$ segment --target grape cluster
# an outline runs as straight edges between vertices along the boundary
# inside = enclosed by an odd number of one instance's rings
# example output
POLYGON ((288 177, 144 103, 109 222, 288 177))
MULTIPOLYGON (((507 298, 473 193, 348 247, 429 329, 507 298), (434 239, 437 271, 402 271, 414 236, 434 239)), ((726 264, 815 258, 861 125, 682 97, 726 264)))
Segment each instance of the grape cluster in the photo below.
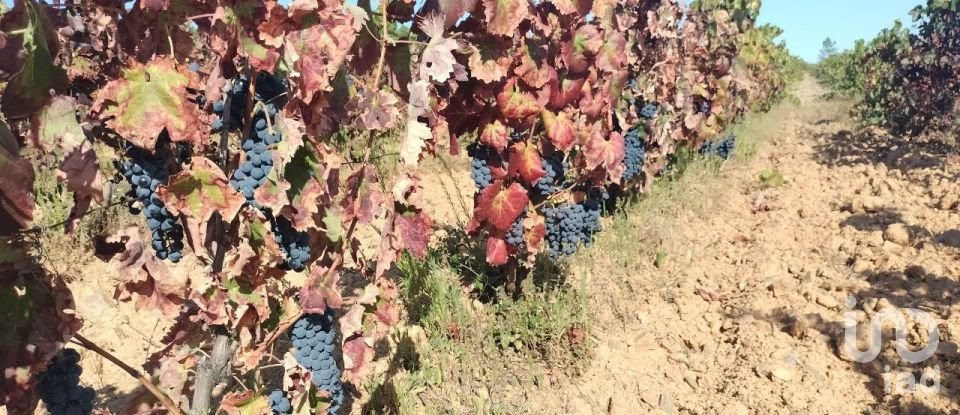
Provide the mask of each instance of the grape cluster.
MULTIPOLYGON (((167 209, 156 193, 157 188, 168 180, 169 174, 161 158, 137 147, 130 147, 127 152, 128 160, 123 162, 120 166, 122 173, 131 186, 128 196, 141 202, 147 225, 152 236, 152 245, 159 259, 169 259, 173 262, 177 262, 182 258, 183 238, 183 230, 174 217, 167 209)), ((131 205, 131 213, 137 213, 137 208, 131 205)))
POLYGON ((468 155, 472 157, 471 170, 471 177, 477 189, 482 190, 491 185, 493 181, 492 174, 489 163, 497 157, 495 152, 492 148, 479 144, 474 144, 468 147, 468 155))
POLYGON ((651 102, 653 103, 648 103, 643 106, 640 112, 640 116, 645 119, 649 120, 653 119, 656 115, 659 108, 659 104, 655 102, 651 102))
POLYGON ((296 349, 295 358, 300 365, 312 372, 312 380, 319 390, 326 391, 330 394, 331 401, 328 414, 334 415, 339 411, 344 399, 344 392, 340 377, 341 373, 334 356, 336 345, 336 335, 334 325, 334 316, 332 310, 328 309, 324 314, 307 314, 294 324, 291 335, 293 344, 296 349))
MULTIPOLYGON (((213 103, 211 109, 217 116, 214 120, 211 126, 214 132, 218 132, 222 130, 225 124, 228 131, 239 130, 243 125, 244 114, 246 111, 246 104, 248 93, 249 83, 245 76, 241 76, 234 81, 229 91, 217 101, 213 103), (224 122, 223 118, 226 108, 226 97, 230 95, 230 109, 229 113, 230 119, 224 122)), ((201 107, 205 105, 205 98, 201 97, 200 102, 201 107)))
POLYGON ((582 243, 586 247, 592 246, 594 234, 600 231, 600 220, 601 206, 598 200, 589 199, 583 203, 579 204, 570 203, 551 208, 544 209, 544 214, 546 218, 546 228, 547 250, 551 258, 557 258, 574 254, 582 243))
POLYGON ((38 395, 45 405, 51 415, 87 415, 92 411, 95 392, 91 387, 80 387, 79 382, 82 369, 79 365, 80 355, 75 349, 64 349, 61 353, 54 357, 44 372, 39 374, 37 386, 38 395))
POLYGON ((736 137, 732 134, 729 134, 721 139, 716 139, 705 142, 700 150, 701 154, 707 157, 718 157, 725 160, 729 159, 732 155, 735 148, 736 137))
POLYGON ((623 162, 625 166, 625 170, 622 177, 623 181, 628 181, 641 175, 645 156, 645 148, 644 141, 645 131, 642 126, 638 125, 628 131, 624 136, 625 150, 625 156, 623 162))
MULTIPOLYGON (((231 184, 246 198, 249 203, 253 203, 255 190, 265 183, 274 163, 273 154, 269 147, 279 143, 282 139, 282 135, 274 123, 277 112, 277 108, 272 101, 281 95, 285 86, 276 78, 262 72, 257 79, 256 90, 257 110, 252 119, 252 128, 248 135, 241 144, 244 154, 244 160, 233 174, 231 184)), ((232 102, 240 101, 235 97, 232 102)), ((237 81, 235 85, 244 82, 237 81)), ((231 124, 233 118, 231 113, 231 124)))
MULTIPOLYGON (((234 172, 230 182, 250 203, 254 203, 254 192, 265 183, 274 163, 272 151, 267 147, 277 144, 282 138, 280 133, 275 126, 268 125, 266 112, 262 110, 255 114, 253 122, 253 128, 248 136, 241 144, 244 151, 244 160, 234 172)), ((276 111, 272 106, 268 106, 267 112, 273 112, 268 117, 272 118, 276 111)))
POLYGON ((273 415, 292 415, 292 405, 290 400, 286 396, 282 390, 273 390, 268 396, 268 401, 273 415))
POLYGON ((699 104, 699 105, 698 109, 700 113, 709 114, 711 111, 711 103, 708 101, 704 101, 699 104))
POLYGON ((565 179, 566 171, 568 167, 568 163, 557 156, 542 158, 541 165, 545 172, 544 176, 537 181, 535 189, 540 196, 547 196, 556 192, 563 186, 565 179))
POLYGON ((525 215, 521 214, 514 222, 506 233, 505 236, 506 242, 510 245, 522 250, 525 248, 524 230, 523 221, 525 215))
POLYGON ((291 269, 298 272, 303 270, 310 257, 309 236, 307 232, 295 230, 291 223, 286 217, 280 216, 273 220, 273 230, 276 241, 279 245, 284 254, 287 261, 286 265, 291 269))

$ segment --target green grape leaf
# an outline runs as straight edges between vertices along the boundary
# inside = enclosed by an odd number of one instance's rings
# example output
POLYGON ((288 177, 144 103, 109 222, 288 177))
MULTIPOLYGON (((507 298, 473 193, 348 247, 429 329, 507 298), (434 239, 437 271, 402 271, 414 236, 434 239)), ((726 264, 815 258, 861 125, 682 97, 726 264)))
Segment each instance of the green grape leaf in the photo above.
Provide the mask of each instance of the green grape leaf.
POLYGON ((231 186, 224 174, 214 162, 204 157, 194 157, 188 168, 170 178, 168 185, 162 186, 157 190, 157 194, 165 204, 174 214, 178 214, 205 224, 217 211, 226 222, 231 222, 236 216, 246 199, 231 186))
POLYGON ((97 94, 94 109, 106 117, 114 117, 106 123, 134 145, 152 152, 155 149, 157 138, 165 128, 174 142, 187 142, 204 145, 209 139, 206 117, 191 99, 192 94, 187 89, 199 89, 199 82, 195 73, 177 68, 175 63, 169 58, 157 58, 145 64, 136 64, 124 70, 121 77, 108 83, 97 94))
POLYGON ((14 9, 4 15, 0 23, 0 29, 7 33, 4 37, 6 45, 0 50, 0 60, 5 61, 0 65, 0 69, 13 74, 6 84, 1 99, 3 114, 8 118, 20 118, 28 116, 42 108, 51 98, 51 91, 58 92, 63 91, 68 83, 66 71, 53 61, 59 51, 59 40, 54 27, 39 4, 35 0, 17 1, 14 9))

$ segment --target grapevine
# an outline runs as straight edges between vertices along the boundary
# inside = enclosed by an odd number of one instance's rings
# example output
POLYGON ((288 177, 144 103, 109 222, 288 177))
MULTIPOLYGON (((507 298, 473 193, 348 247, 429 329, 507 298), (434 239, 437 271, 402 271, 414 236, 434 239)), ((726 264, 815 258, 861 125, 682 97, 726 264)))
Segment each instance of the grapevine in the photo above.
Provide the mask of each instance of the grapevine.
MULTIPOLYGON (((129 185, 130 210, 143 213, 146 233, 129 228, 99 238, 97 258, 117 276, 112 296, 168 319, 170 329, 153 355, 144 357, 145 375, 115 357, 107 359, 135 378, 171 413, 181 413, 180 406, 243 414, 241 396, 283 415, 304 397, 323 396, 329 413, 346 413, 344 381, 361 391, 379 356, 373 349, 399 320, 397 291, 389 272, 404 253, 425 259, 435 227, 422 193, 431 183, 419 168, 424 160, 447 153, 464 168, 449 170, 473 181, 473 215, 462 233, 487 249, 482 257, 492 266, 533 268, 536 261, 564 258, 592 245, 602 226, 602 214, 619 196, 642 193, 674 152, 720 134, 746 110, 767 108, 783 96, 789 59, 774 26, 756 26, 759 3, 728 0, 693 3, 687 8, 674 0, 634 3, 618 0, 604 14, 553 3, 509 0, 495 8, 482 3, 417 7, 391 2, 244 2, 137 2, 122 8, 95 1, 78 5, 23 0, 3 15, 5 60, 0 75, 3 84, 0 159, 12 166, 0 187, 0 240, 17 247, 40 213, 32 194, 36 159, 54 163, 75 200, 65 224, 76 223, 95 206, 111 204, 101 161, 122 158, 117 166, 129 185), (251 380, 267 360, 279 356, 288 332, 293 341, 293 354, 313 381, 267 394, 234 391, 216 407, 201 381, 228 375, 251 380), (345 267, 363 279, 361 289, 350 292, 340 281, 345 267), (228 362, 219 374, 205 360, 228 362), (374 154, 384 148, 397 149, 389 156, 374 154)), ((82 339, 78 320, 45 334, 37 354, 17 355, 5 369, 29 374, 21 381, 0 383, 0 403, 19 410, 51 397, 36 381, 66 339, 82 339)), ((22 249, 0 256, 0 271, 17 270, 35 259, 22 249)), ((51 296, 63 308, 71 294, 49 278, 51 296)), ((10 350, 27 350, 25 340, 10 350)))

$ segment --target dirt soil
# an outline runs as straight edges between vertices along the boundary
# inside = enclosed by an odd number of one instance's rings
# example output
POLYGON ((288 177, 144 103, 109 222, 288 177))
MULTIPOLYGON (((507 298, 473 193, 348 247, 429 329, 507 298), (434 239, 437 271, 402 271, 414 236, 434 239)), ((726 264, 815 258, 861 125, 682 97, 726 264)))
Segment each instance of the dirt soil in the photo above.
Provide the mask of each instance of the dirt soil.
MULTIPOLYGON (((960 294, 960 194, 957 187, 960 161, 947 147, 922 140, 910 141, 856 128, 847 116, 848 104, 822 98, 824 91, 808 79, 796 91, 802 105, 784 106, 765 116, 772 126, 751 159, 727 161, 717 176, 700 183, 693 203, 681 203, 668 212, 672 230, 655 241, 640 241, 651 218, 640 216, 627 219, 638 231, 618 236, 633 243, 619 243, 616 236, 603 236, 582 268, 573 272, 589 293, 592 314, 589 359, 578 376, 558 375, 534 385, 511 386, 490 395, 512 400, 513 413, 558 414, 886 414, 958 414, 960 320, 956 300, 960 294), (897 356, 889 324, 878 359, 860 364, 843 348, 845 323, 867 325, 873 315, 890 308, 923 310, 938 323, 940 343, 935 355, 927 361, 909 365, 897 356), (894 374, 925 379, 940 389, 907 391, 889 389, 894 374), (785 184, 765 187, 757 177, 766 170, 782 173, 785 184), (654 244, 669 257, 659 268, 640 246, 654 244), (617 247, 637 248, 637 252, 616 252, 617 247)), ((79 312, 87 319, 84 335, 129 362, 137 362, 156 349, 164 331, 159 314, 133 311, 133 305, 112 300, 112 282, 101 264, 92 264, 73 285, 79 312)), ((131 413, 138 394, 135 381, 93 353, 83 351, 84 383, 95 387, 115 413, 131 413)), ((466 219, 451 199, 458 185, 451 182, 437 186, 436 219, 452 226, 466 219)), ((929 340, 923 328, 911 319, 906 339, 914 350, 925 346, 929 340)), ((857 331, 862 345, 867 343, 865 329, 857 331)), ((471 186, 467 177, 458 186, 471 186)))

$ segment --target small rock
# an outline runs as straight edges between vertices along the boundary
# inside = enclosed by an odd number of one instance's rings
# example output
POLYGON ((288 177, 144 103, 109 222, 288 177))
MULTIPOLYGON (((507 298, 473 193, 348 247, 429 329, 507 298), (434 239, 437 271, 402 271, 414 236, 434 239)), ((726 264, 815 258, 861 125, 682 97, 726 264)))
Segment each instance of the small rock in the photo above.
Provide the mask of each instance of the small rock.
POLYGON ((664 393, 660 395, 659 406, 660 410, 667 414, 674 414, 675 410, 672 397, 669 393, 664 393))
POLYGON ((862 259, 858 259, 853 262, 852 271, 856 273, 864 273, 870 270, 872 265, 871 263, 862 259))
POLYGON ((684 376, 684 380, 689 386, 695 390, 697 390, 699 386, 697 376, 693 373, 688 371, 684 376))
POLYGON ((874 196, 867 196, 862 198, 862 206, 864 211, 871 213, 875 213, 881 211, 885 206, 885 202, 881 198, 874 196))
POLYGON ((651 389, 640 392, 639 396, 641 401, 649 405, 650 407, 655 408, 659 407, 660 397, 660 393, 651 389))
POLYGON ((611 415, 625 415, 628 413, 627 406, 624 395, 622 394, 614 394, 609 398, 607 412, 611 415))
POLYGON ((590 404, 584 400, 578 397, 573 397, 569 403, 571 414, 578 415, 592 415, 593 413, 592 408, 590 404))
POLYGON ((943 210, 951 210, 957 207, 960 202, 960 196, 953 192, 947 192, 941 198, 939 202, 939 208, 943 210))
POLYGON ((911 295, 916 298, 924 298, 928 296, 930 292, 929 286, 925 283, 919 283, 913 287, 910 291, 911 295))
POLYGON ((834 296, 829 293, 822 291, 818 291, 815 295, 815 301, 822 306, 827 307, 825 308, 835 309, 839 307, 839 302, 834 296))
POLYGON ((769 287, 773 292, 774 296, 779 298, 787 294, 795 292, 798 286, 797 282, 794 278, 788 277, 784 277, 778 279, 771 283, 769 287))
POLYGON ((721 415, 749 415, 749 410, 743 403, 739 402, 734 402, 734 403, 727 405, 721 413, 721 415))
POLYGON ((889 241, 901 245, 908 245, 910 241, 910 232, 908 227, 902 223, 895 223, 890 225, 889 225, 883 235, 884 238, 889 241))
POLYGON ((772 369, 770 373, 773 378, 780 380, 784 382, 788 382, 792 380, 794 375, 793 370, 789 368, 782 366, 777 366, 772 369))
POLYGON ((867 246, 874 247, 879 247, 883 245, 884 239, 884 233, 878 230, 870 233, 865 240, 867 246))

